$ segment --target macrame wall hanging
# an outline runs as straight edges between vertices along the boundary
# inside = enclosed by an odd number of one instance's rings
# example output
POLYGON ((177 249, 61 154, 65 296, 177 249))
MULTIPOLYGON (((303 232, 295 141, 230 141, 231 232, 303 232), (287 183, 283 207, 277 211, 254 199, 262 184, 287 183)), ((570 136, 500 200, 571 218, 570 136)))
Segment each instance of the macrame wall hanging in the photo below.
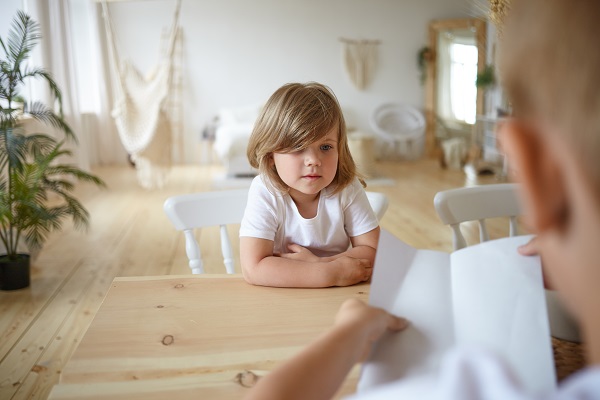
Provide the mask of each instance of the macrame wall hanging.
POLYGON ((117 50, 116 39, 106 1, 102 3, 107 40, 109 44, 113 68, 117 75, 114 105, 112 113, 122 143, 135 165, 139 184, 146 188, 160 188, 165 184, 171 165, 172 141, 171 123, 167 109, 169 95, 172 88, 174 56, 177 38, 181 36, 179 31, 179 15, 181 0, 178 0, 171 27, 167 36, 167 41, 158 63, 146 77, 128 60, 121 60, 117 50))
POLYGON ((364 90, 370 83, 373 78, 376 68, 378 60, 378 52, 379 40, 360 40, 339 38, 343 45, 343 61, 345 69, 353 85, 359 90, 364 90))

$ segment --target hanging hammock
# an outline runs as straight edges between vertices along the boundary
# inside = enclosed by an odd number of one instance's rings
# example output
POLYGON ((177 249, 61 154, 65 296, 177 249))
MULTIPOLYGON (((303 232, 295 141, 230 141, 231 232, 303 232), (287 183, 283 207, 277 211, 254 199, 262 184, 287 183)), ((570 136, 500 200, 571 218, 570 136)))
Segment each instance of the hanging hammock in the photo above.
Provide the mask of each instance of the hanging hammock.
POLYGON ((167 177, 171 164, 171 126, 166 108, 166 104, 171 86, 174 48, 179 26, 179 15, 181 0, 178 1, 169 35, 166 50, 160 57, 158 64, 148 76, 144 76, 129 60, 120 60, 117 50, 115 36, 106 0, 102 1, 104 23, 114 69, 117 73, 117 81, 114 106, 112 114, 115 121, 121 142, 135 164, 139 184, 146 188, 162 187, 166 182, 167 177))

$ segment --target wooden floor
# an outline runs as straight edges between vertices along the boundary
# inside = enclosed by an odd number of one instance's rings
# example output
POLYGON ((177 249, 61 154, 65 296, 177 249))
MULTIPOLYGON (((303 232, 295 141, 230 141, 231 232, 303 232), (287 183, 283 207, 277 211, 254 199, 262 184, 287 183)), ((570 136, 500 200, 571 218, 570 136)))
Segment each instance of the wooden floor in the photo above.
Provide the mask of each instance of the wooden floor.
MULTIPOLYGON (((106 190, 82 186, 77 194, 91 214, 91 227, 87 233, 66 229, 52 236, 33 264, 31 288, 12 292, 0 292, 0 399, 46 399, 51 388, 58 380, 60 372, 93 318, 115 276, 189 274, 182 235, 174 230, 162 210, 162 205, 167 196, 198 191, 214 190, 212 178, 223 171, 218 166, 181 166, 173 169, 169 183, 164 189, 149 191, 138 187, 134 170, 124 167, 105 167, 94 170, 109 184, 106 190)), ((423 160, 412 163, 390 163, 378 165, 379 174, 394 180, 394 184, 385 186, 370 185, 367 190, 384 192, 390 199, 390 205, 381 226, 414 247, 451 251, 451 234, 449 228, 442 226, 435 213, 432 201, 435 192, 467 184, 463 172, 441 170, 433 160, 423 160)), ((206 259, 207 273, 223 272, 217 229, 203 231, 200 242, 206 259)), ((505 236, 508 230, 503 221, 493 221, 489 226, 492 237, 505 236)), ((467 226, 466 235, 469 241, 478 236, 477 227, 467 226)), ((490 176, 483 183, 495 181, 490 176)), ((239 272, 239 256, 235 266, 239 272)), ((233 226, 232 237, 237 236, 233 226)))

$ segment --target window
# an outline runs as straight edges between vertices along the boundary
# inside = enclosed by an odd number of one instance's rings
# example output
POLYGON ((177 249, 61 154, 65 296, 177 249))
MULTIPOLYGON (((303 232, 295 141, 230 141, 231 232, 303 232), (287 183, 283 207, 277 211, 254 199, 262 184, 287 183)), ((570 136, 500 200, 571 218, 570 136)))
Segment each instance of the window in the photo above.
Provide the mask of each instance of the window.
POLYGON ((437 111, 439 116, 448 123, 469 124, 474 124, 476 117, 477 90, 476 83, 478 64, 478 51, 475 41, 474 33, 469 30, 452 30, 439 33, 438 42, 437 69, 437 111))
POLYGON ((477 71, 478 51, 476 46, 454 43, 450 44, 450 92, 451 110, 455 119, 470 124, 474 124, 476 116, 476 104, 477 92, 476 83, 477 71))

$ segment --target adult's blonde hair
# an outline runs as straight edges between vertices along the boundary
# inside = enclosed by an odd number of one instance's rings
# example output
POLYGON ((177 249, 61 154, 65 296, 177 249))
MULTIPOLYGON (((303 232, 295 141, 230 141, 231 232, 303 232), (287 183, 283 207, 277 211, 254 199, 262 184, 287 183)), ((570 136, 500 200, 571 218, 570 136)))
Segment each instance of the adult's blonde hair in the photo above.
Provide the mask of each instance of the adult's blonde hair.
POLYGON ((338 131, 338 164, 336 174, 331 184, 332 194, 340 191, 354 180, 358 176, 355 163, 350 153, 347 140, 346 126, 342 112, 336 97, 329 87, 315 82, 308 83, 290 83, 283 86, 273 93, 263 108, 257 120, 251 135, 247 149, 247 154, 250 165, 266 176, 274 189, 285 193, 289 191, 289 187, 282 181, 278 174, 273 161, 273 153, 286 153, 304 149, 313 143, 322 138, 336 126, 338 131))
POLYGON ((523 118, 540 119, 555 126, 558 133, 565 137, 576 152, 596 189, 600 191, 600 163, 598 159, 600 152, 600 55, 597 40, 600 36, 600 0, 511 0, 508 14, 504 22, 503 33, 500 39, 500 73, 515 115, 523 118))

